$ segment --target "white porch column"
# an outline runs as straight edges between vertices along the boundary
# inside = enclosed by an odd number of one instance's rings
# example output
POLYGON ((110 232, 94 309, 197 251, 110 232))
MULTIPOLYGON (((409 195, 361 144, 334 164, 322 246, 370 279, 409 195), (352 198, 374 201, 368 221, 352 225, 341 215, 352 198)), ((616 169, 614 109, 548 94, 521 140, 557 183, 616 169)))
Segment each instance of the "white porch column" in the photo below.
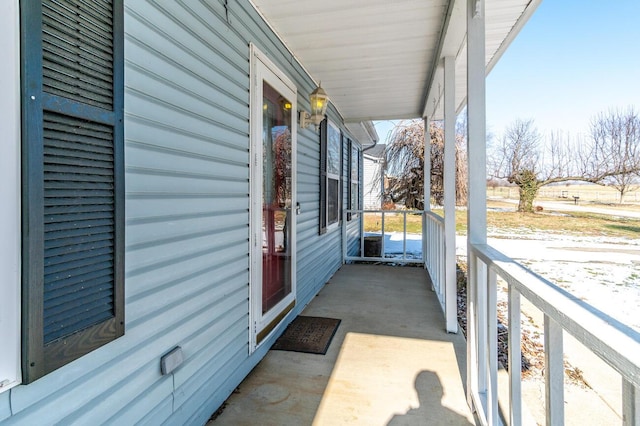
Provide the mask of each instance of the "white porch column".
POLYGON ((485 36, 484 13, 484 0, 469 0, 468 15, 468 36, 467 57, 468 67, 467 72, 468 128, 468 239, 471 244, 486 244, 487 239, 486 232, 486 132, 485 67, 485 36))
POLYGON ((423 187, 424 195, 424 211, 426 212, 431 211, 430 207, 431 185, 431 171, 430 142, 430 121, 429 117, 424 117, 424 163, 423 167, 424 179, 424 189, 423 187))
POLYGON ((430 207, 431 185, 431 168, 430 145, 430 132, 429 128, 430 124, 430 119, 427 117, 423 117, 424 127, 423 134, 424 132, 423 175, 423 211, 424 211, 422 219, 422 252, 424 264, 424 268, 428 270, 428 255, 427 251, 428 247, 428 239, 433 237, 427 234, 427 230, 428 222, 426 213, 431 211, 430 207))
POLYGON ((486 74, 485 55, 485 0, 467 0, 467 96, 468 118, 468 142, 467 146, 468 162, 468 229, 467 233, 468 245, 467 326, 467 384, 469 404, 473 404, 472 395, 475 391, 481 394, 486 392, 487 367, 486 362, 486 332, 487 322, 486 313, 487 287, 485 268, 472 256, 470 244, 486 244, 486 138, 485 107, 485 78, 486 74))
POLYGON ((447 332, 456 333, 458 329, 457 316, 456 262, 455 233, 455 212, 456 190, 455 186, 456 173, 455 150, 455 125, 456 121, 455 106, 455 58, 447 55, 444 59, 444 168, 443 172, 444 212, 445 258, 445 305, 446 327, 447 332))

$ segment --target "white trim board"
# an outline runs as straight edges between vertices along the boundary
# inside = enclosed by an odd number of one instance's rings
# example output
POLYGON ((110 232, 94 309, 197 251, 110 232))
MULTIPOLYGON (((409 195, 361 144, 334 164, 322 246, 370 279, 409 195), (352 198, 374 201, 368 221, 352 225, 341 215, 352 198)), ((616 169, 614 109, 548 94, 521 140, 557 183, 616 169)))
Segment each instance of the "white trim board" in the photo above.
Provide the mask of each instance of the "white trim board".
POLYGON ((1 152, 0 159, 0 231, 0 349, 0 393, 21 383, 20 356, 20 245, 21 238, 20 209, 20 80, 19 9, 18 1, 13 0, 5 3, 4 11, 0 16, 0 49, 3 53, 3 60, 0 64, 0 109, 0 139, 1 152))

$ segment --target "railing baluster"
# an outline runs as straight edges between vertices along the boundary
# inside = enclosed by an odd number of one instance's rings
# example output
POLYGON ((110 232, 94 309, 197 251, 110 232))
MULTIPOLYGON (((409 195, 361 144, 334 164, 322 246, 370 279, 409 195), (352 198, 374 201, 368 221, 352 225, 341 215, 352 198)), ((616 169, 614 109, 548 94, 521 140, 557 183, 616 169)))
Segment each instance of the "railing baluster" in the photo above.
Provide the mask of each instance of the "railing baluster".
POLYGON ((432 250, 433 254, 432 259, 432 267, 434 275, 436 291, 438 290, 438 267, 439 263, 438 262, 439 257, 438 240, 439 242, 438 232, 437 228, 434 222, 433 226, 434 234, 434 238, 432 244, 432 250))
POLYGON ((436 272, 435 274, 437 283, 436 284, 438 299, 441 300, 441 254, 440 245, 441 243, 440 238, 440 234, 439 229, 436 233, 436 247, 434 248, 435 252, 435 266, 434 268, 436 272))
POLYGON ((437 283, 438 291, 438 297, 441 302, 442 300, 442 273, 443 275, 442 266, 442 234, 440 228, 437 233, 438 238, 437 239, 437 245, 436 249, 437 257, 437 277, 438 285, 437 283))
POLYGON ((446 292, 446 257, 445 244, 446 244, 444 232, 444 227, 439 227, 439 233, 440 237, 438 249, 440 254, 439 261, 440 269, 440 273, 439 277, 440 281, 440 299, 443 305, 443 307, 446 306, 445 296, 446 292))
POLYGON ((381 252, 380 257, 384 258, 385 256, 385 211, 382 211, 381 222, 381 231, 382 235, 381 242, 381 252))
POLYGON ((425 233, 427 228, 426 227, 426 216, 423 211, 421 214, 422 226, 421 230, 422 248, 421 258, 423 265, 426 265, 426 251, 425 242, 426 242, 428 238, 428 234, 425 233))
POLYGON ((520 426, 522 422, 521 374, 522 365, 521 354, 521 322, 520 294, 513 286, 509 285, 508 292, 508 350, 509 384, 510 418, 510 426, 520 426))
POLYGON ((498 404, 497 374, 498 370, 497 347, 497 279, 495 271, 487 266, 487 338, 488 342, 487 346, 488 368, 487 409, 487 420, 489 425, 499 425, 498 404))
POLYGON ((480 346, 478 349, 478 391, 481 393, 486 393, 487 387, 487 345, 492 343, 488 342, 487 332, 488 322, 487 299, 486 264, 476 257, 476 269, 474 274, 475 278, 477 319, 478 323, 477 327, 478 333, 478 342, 480 346))
POLYGON ((364 257, 364 231, 365 213, 364 211, 360 211, 361 215, 360 214, 361 219, 360 228, 360 257, 364 257))
POLYGON ((640 390, 627 380, 623 378, 622 381, 622 394, 623 416, 623 426, 640 426, 640 390))
MULTIPOLYGON (((476 303, 477 303, 477 289, 475 285, 475 281, 472 276, 468 273, 467 294, 467 381, 468 385, 467 390, 467 397, 468 403, 471 407, 475 407, 475 402, 474 397, 479 393, 478 378, 479 374, 478 355, 479 348, 478 335, 478 327, 476 303)), ((470 253, 468 261, 468 271, 475 270, 477 259, 474 253, 470 253)))
POLYGON ((435 292, 436 288, 433 266, 433 262, 434 254, 432 249, 433 245, 432 240, 433 240, 432 227, 432 220, 426 220, 427 226, 427 231, 430 238, 426 241, 427 250, 426 257, 428 264, 428 270, 430 275, 432 279, 432 288, 435 292))
POLYGON ((432 253, 430 265, 431 266, 434 280, 434 287, 437 294, 438 290, 438 255, 437 246, 438 236, 437 231, 434 226, 433 240, 431 244, 431 251, 432 253))
POLYGON ((422 251, 420 255, 422 262, 425 268, 427 267, 427 258, 426 254, 427 248, 425 245, 427 241, 427 227, 426 216, 423 214, 421 214, 422 227, 420 230, 420 247, 422 247, 422 251))
POLYGON ((406 255, 406 247, 407 227, 407 213, 405 210, 403 213, 403 260, 406 260, 407 256, 406 255))
POLYGON ((437 281, 438 297, 441 302, 442 298, 442 252, 441 248, 442 240, 441 230, 439 227, 436 231, 436 236, 437 234, 435 253, 436 251, 436 260, 435 258, 436 263, 435 268, 437 272, 437 281))
POLYGON ((444 268, 445 262, 444 254, 445 256, 444 245, 445 244, 444 237, 443 228, 439 228, 439 243, 438 247, 439 257, 439 270, 440 268, 439 276, 440 296, 440 300, 443 301, 444 299, 445 284, 444 283, 445 272, 444 268))
POLYGON ((544 319, 545 364, 545 391, 546 413, 546 425, 559 425, 564 424, 564 376, 563 353, 563 331, 560 325, 554 320, 545 314, 544 319))
MULTIPOLYGON (((346 259, 348 254, 348 244, 347 240, 348 236, 347 230, 347 226, 342 226, 342 233, 341 231, 342 237, 342 263, 346 263, 346 259)), ((344 218, 349 213, 345 209, 344 214, 344 218)))

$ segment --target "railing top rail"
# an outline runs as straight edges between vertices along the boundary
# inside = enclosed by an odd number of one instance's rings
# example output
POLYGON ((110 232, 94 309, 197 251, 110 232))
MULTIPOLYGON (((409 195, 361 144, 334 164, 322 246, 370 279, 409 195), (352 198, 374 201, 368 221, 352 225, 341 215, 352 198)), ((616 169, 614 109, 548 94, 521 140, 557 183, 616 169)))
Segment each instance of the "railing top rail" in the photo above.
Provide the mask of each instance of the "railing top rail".
POLYGON ((561 325, 567 331, 611 366, 636 387, 640 387, 640 334, 620 324, 614 319, 527 269, 499 251, 488 245, 471 244, 472 253, 479 258, 538 308, 561 325))
POLYGON ((425 211, 424 213, 427 218, 442 224, 443 226, 444 224, 444 218, 441 216, 431 211, 425 211))
POLYGON ((414 214, 421 215, 425 213, 423 210, 385 210, 379 209, 381 210, 358 209, 345 209, 344 211, 347 213, 382 213, 389 214, 387 213, 396 214, 394 213, 403 214, 414 214))
POLYGON ((378 262, 385 263, 408 264, 421 264, 425 262, 421 259, 402 258, 386 257, 380 257, 358 256, 346 256, 344 260, 351 261, 378 262))

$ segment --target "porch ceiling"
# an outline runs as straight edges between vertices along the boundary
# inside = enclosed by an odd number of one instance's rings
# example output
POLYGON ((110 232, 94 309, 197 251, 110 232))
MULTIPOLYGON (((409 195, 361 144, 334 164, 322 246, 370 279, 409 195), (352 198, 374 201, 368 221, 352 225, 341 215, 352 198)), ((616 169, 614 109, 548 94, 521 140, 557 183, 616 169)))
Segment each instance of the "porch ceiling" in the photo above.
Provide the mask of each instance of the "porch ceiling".
MULTIPOLYGON (((316 81, 320 81, 346 122, 388 119, 414 118, 428 115, 438 119, 442 84, 441 58, 446 54, 458 57, 456 68, 456 97, 458 108, 464 103, 466 93, 466 0, 365 0, 355 1, 333 0, 252 0, 252 2, 316 81)), ((486 43, 487 71, 492 67, 541 0, 486 0, 486 43)))

